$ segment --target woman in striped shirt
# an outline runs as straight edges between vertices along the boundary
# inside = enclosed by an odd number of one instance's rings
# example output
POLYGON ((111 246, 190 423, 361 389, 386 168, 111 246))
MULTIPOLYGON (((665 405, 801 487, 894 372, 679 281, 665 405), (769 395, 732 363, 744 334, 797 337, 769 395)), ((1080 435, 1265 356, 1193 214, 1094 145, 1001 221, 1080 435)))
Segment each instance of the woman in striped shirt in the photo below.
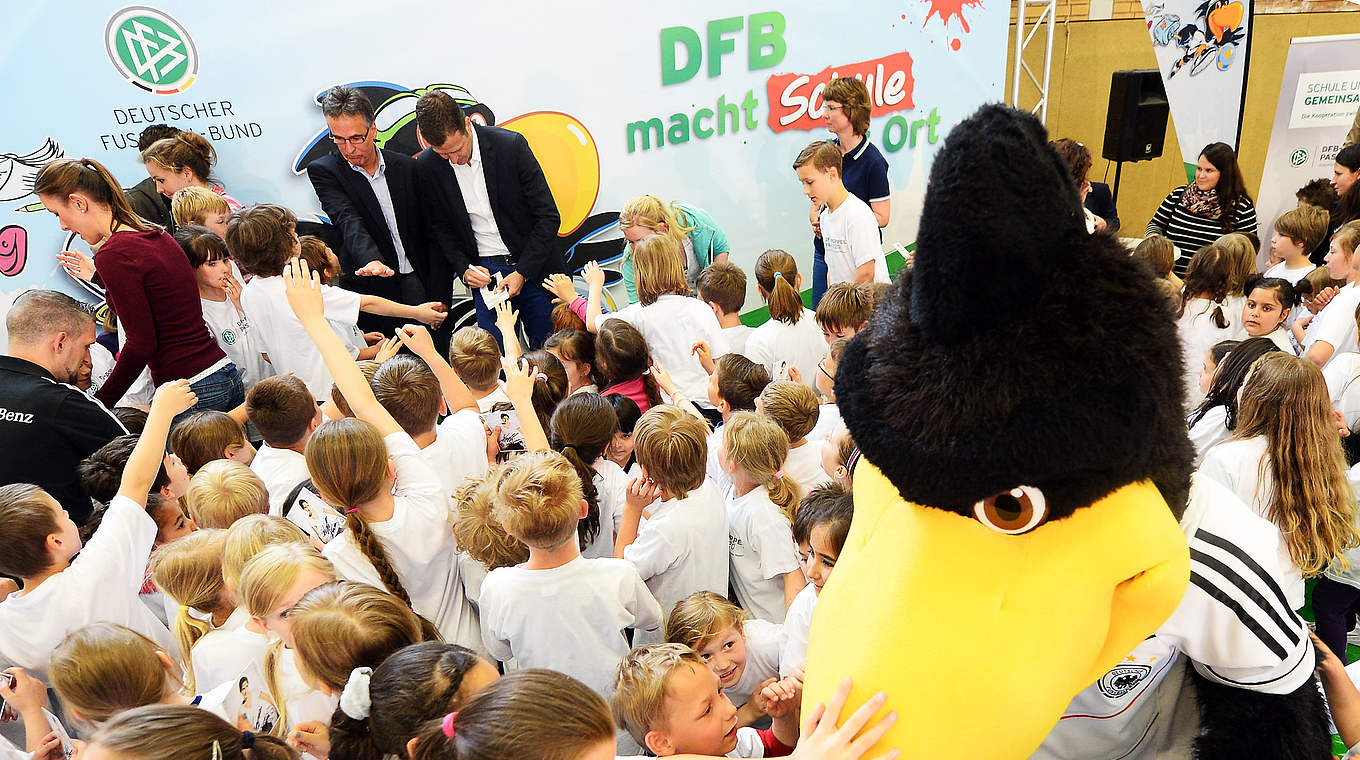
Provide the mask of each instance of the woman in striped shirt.
POLYGON ((1206 146, 1199 156, 1194 182, 1177 188, 1168 194, 1147 226, 1145 235, 1160 234, 1172 240, 1178 251, 1173 271, 1183 278, 1192 253, 1223 235, 1232 232, 1256 233, 1257 217, 1253 202, 1246 190, 1233 148, 1220 142, 1206 146))

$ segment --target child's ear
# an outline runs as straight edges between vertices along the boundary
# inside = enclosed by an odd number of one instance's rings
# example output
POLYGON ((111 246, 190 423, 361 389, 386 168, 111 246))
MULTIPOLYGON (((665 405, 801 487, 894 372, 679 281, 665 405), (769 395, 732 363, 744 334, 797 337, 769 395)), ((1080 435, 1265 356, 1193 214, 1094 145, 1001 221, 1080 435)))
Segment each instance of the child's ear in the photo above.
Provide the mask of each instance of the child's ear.
POLYGON ((796 292, 801 293, 802 288, 803 278, 800 272, 795 277, 794 283, 796 292))
POLYGON ((716 317, 721 318, 723 315, 723 311, 716 302, 712 301, 706 301, 716 317))
POLYGON ((418 741, 418 737, 413 737, 406 742, 407 757, 414 757, 416 750, 418 741))
POLYGON ((177 669, 177 664, 168 654, 160 650, 156 650, 154 654, 161 665, 168 673, 174 674, 177 669))
POLYGON ((653 730, 648 732, 644 737, 644 743, 649 750, 659 757, 670 756, 675 754, 675 748, 669 737, 665 733, 658 730, 653 730))
POLYGON ((448 408, 447 403, 442 397, 440 400, 439 415, 443 416, 448 414, 448 408))
POLYGON ((175 498, 173 494, 168 485, 166 485, 161 487, 158 491, 160 495, 167 499, 173 499, 175 498))
POLYGON ((732 407, 726 400, 719 396, 716 407, 720 414, 726 415, 731 411, 732 407))
POLYGON ((589 506, 588 501, 584 498, 580 499, 578 519, 584 519, 587 517, 589 510, 589 506))

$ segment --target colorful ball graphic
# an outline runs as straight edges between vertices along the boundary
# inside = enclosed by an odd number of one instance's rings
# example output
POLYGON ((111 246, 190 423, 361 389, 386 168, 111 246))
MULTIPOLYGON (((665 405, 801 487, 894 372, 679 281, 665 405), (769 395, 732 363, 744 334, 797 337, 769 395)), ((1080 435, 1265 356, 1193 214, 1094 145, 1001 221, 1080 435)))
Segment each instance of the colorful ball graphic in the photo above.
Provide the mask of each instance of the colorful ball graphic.
POLYGON ((543 111, 528 113, 508 120, 498 126, 518 132, 525 137, 543 170, 561 217, 559 236, 568 235, 583 223, 593 207, 599 191, 600 177, 599 157, 596 143, 584 124, 572 116, 560 112, 543 111))

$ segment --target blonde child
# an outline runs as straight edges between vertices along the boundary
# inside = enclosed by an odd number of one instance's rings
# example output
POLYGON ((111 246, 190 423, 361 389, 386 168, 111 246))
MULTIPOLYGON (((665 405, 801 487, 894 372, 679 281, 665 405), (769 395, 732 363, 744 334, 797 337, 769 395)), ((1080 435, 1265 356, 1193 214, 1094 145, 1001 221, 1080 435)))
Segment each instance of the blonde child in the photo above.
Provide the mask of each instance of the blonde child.
POLYGON ((699 592, 679 602, 667 617, 666 641, 692 648, 715 674, 724 693, 738 709, 738 725, 749 726, 765 715, 763 702, 756 698, 762 688, 779 679, 780 654, 784 646, 783 626, 750 617, 748 613, 723 596, 709 592, 699 592))
POLYGON ((509 403, 510 400, 498 382, 501 366, 501 352, 495 338, 491 333, 477 326, 466 326, 454 332, 450 342, 449 363, 474 396, 480 412, 484 413, 492 410, 497 403, 509 403))
MULTIPOLYGON (((1279 528, 1295 564, 1306 578, 1319 575, 1332 558, 1360 544, 1360 535, 1354 526, 1355 496, 1346 478, 1345 462, 1322 373, 1303 359, 1274 352, 1256 361, 1242 389, 1237 423, 1232 440, 1218 444, 1208 451, 1198 472, 1231 488, 1241 499, 1279 528)), ((1302 589, 1286 589, 1296 592, 1292 608, 1302 607, 1302 589)))
POLYGON ((767 250, 757 260, 754 271, 759 294, 765 299, 771 318, 756 328, 748 340, 745 355, 763 365, 772 378, 778 380, 797 379, 810 385, 814 382, 817 364, 826 356, 827 344, 817 323, 815 314, 803 305, 801 294, 802 277, 792 256, 781 250, 767 250))
MULTIPOLYGON (((478 640, 476 619, 469 612, 458 570, 456 546, 448 526, 449 502, 437 475, 428 466, 414 442, 379 402, 333 331, 327 326, 319 283, 304 262, 296 262, 285 273, 287 297, 305 331, 311 337, 357 418, 325 422, 309 439, 306 449, 307 468, 322 499, 346 515, 346 531, 325 545, 324 552, 343 577, 385 589, 411 604, 416 613, 429 618, 447 639, 474 648, 478 640)), ((533 414, 530 396, 535 370, 507 366, 508 394, 516 406, 529 449, 546 447, 546 439, 533 414)))
POLYGON ((218 345, 238 368, 247 391, 260 380, 276 374, 266 355, 266 341, 262 334, 263 326, 248 317, 242 303, 243 285, 233 267, 227 246, 223 239, 206 227, 184 226, 175 231, 174 238, 183 250, 194 270, 204 320, 218 345))
POLYGON ((629 478, 617 464, 604 458, 604 453, 618 429, 618 420, 613 406, 599 395, 591 393, 570 395, 554 410, 550 427, 550 444, 553 449, 562 453, 575 469, 582 483, 583 495, 588 504, 587 516, 577 524, 582 556, 589 558, 612 558, 615 537, 622 514, 629 478))
POLYGON ((825 341, 829 345, 840 339, 849 339, 865 328, 873 306, 873 298, 872 289, 867 285, 844 282, 829 286, 817 305, 815 316, 825 341))
POLYGON ((1321 368, 1325 368, 1335 354, 1357 351, 1357 326, 1353 315, 1360 302, 1360 257, 1356 254, 1360 245, 1360 221, 1344 224, 1332 237, 1325 261, 1329 275, 1336 279, 1344 279, 1346 283, 1315 316, 1305 316, 1295 320, 1291 328, 1294 337, 1303 349, 1305 357, 1321 368))
POLYGON ((578 548, 577 526, 588 510, 575 467, 557 452, 530 452, 511 459, 499 470, 494 516, 512 536, 529 547, 529 560, 523 566, 491 570, 482 585, 480 600, 484 643, 493 656, 502 661, 515 660, 521 668, 545 667, 574 676, 601 694, 607 694, 616 663, 629 650, 626 628, 658 633, 662 625, 662 610, 631 563, 613 558, 583 558, 578 548))
MULTIPOLYGON (((295 316, 286 306, 282 274, 285 266, 299 252, 299 242, 295 233, 296 217, 284 207, 268 204, 257 204, 234 214, 228 224, 226 245, 246 271, 254 276, 243 290, 241 299, 246 315, 261 331, 260 349, 267 353, 275 370, 282 373, 291 372, 304 381, 315 399, 325 401, 332 382, 325 364, 295 316)), ((438 327, 445 317, 441 304, 404 305, 379 297, 320 285, 328 327, 341 339, 352 339, 360 311, 418 321, 438 327)), ((346 352, 352 358, 358 353, 358 346, 350 345, 346 352)))
POLYGON ((199 686, 212 687, 238 676, 253 662, 258 662, 257 652, 239 646, 234 633, 250 619, 247 610, 238 607, 226 590, 222 577, 222 555, 226 534, 220 530, 202 530, 165 545, 152 554, 151 575, 163 593, 176 604, 177 610, 171 629, 177 641, 180 662, 184 664, 185 688, 191 692, 199 686))
POLYGON ((460 551, 482 567, 482 574, 499 567, 513 567, 527 562, 529 555, 527 547, 509 534, 492 515, 496 499, 495 484, 498 479, 501 465, 497 465, 482 479, 467 479, 454 493, 456 512, 451 526, 460 551))
POLYGON ((823 469, 832 480, 848 489, 851 484, 852 461, 858 450, 849 431, 844 423, 840 422, 830 435, 825 438, 821 445, 821 459, 823 469))
POLYGON ((1246 296, 1241 321, 1247 336, 1251 338, 1264 337, 1272 341, 1280 350, 1293 354, 1294 350, 1287 327, 1287 322, 1294 307, 1298 305, 1299 299, 1291 283, 1286 279, 1267 277, 1260 277, 1253 275, 1247 279, 1245 286, 1246 296))
POLYGON ((755 617, 775 623, 783 622, 787 608, 805 584, 791 531, 791 522, 799 500, 799 486, 782 468, 788 453, 788 437, 775 421, 749 412, 741 412, 733 415, 724 427, 718 459, 732 481, 732 489, 726 494, 729 537, 730 578, 740 604, 755 617))
MULTIPOLYGON (((757 398, 770 381, 770 376, 764 366, 736 353, 730 353, 719 358, 710 373, 707 398, 719 413, 723 425, 736 411, 755 411, 757 398)), ((723 426, 719 425, 708 437, 707 446, 708 451, 706 473, 718 488, 720 493, 725 493, 731 486, 730 478, 719 463, 718 450, 723 426)))
POLYGON ((888 283, 889 279, 877 218, 867 204, 845 188, 842 179, 842 151, 833 141, 814 141, 798 154, 793 166, 804 193, 820 211, 818 218, 825 251, 828 287, 840 282, 867 283, 888 283))
POLYGON ((744 304, 747 288, 746 274, 738 266, 728 261, 714 262, 699 273, 696 285, 698 298, 709 305, 718 321, 730 352, 744 354, 746 345, 753 328, 743 324, 740 319, 740 312, 744 304))
POLYGON ((680 390, 701 406, 708 375, 692 353, 693 345, 701 340, 709 344, 715 357, 729 352, 726 341, 711 308, 691 296, 683 268, 683 259, 674 241, 666 235, 653 235, 643 239, 633 246, 633 259, 636 269, 639 302, 605 315, 600 311, 604 277, 603 271, 593 262, 585 267, 584 274, 589 290, 586 323, 589 330, 598 333, 609 320, 620 320, 635 326, 643 337, 653 357, 671 372, 680 390))
POLYGON ((1240 320, 1240 310, 1234 312, 1228 304, 1231 288, 1232 266, 1227 253, 1211 244, 1200 249, 1191 259, 1186 271, 1185 282, 1177 327, 1183 351, 1186 395, 1186 408, 1191 409, 1203 400, 1198 381, 1200 363, 1209 348, 1220 341, 1235 338, 1239 325, 1235 324, 1234 319, 1240 320))
POLYGON ((233 210, 224 198, 206 188, 191 184, 178 190, 171 197, 171 213, 177 227, 194 226, 202 226, 225 240, 227 222, 233 210))
POLYGON ((604 700, 586 685, 567 675, 549 670, 531 669, 512 673, 487 685, 469 699, 456 711, 426 722, 419 734, 403 748, 411 760, 446 760, 451 757, 469 760, 492 760, 513 758, 517 760, 604 760, 615 756, 615 729, 604 700))
POLYGON ((166 438, 172 417, 193 407, 197 400, 186 379, 166 383, 156 390, 147 424, 123 470, 121 483, 89 545, 82 546, 77 527, 57 502, 41 488, 27 484, 0 485, 0 533, 6 537, 6 550, 0 554, 0 571, 20 580, 21 590, 0 601, 0 657, 45 678, 50 654, 67 632, 93 621, 120 623, 168 647, 170 633, 138 597, 158 528, 144 506, 164 456, 166 438))
POLYGON ((800 496, 831 480, 822 467, 820 445, 810 444, 810 436, 819 421, 821 406, 812 390, 804 384, 785 380, 773 382, 766 386, 756 400, 756 414, 771 418, 784 430, 790 443, 788 456, 781 468, 798 484, 800 496))
POLYGON ((269 493, 263 481, 248 467, 236 461, 222 459, 208 462, 191 478, 184 501, 187 511, 199 528, 227 529, 238 520, 249 515, 266 515, 269 511, 269 493))
POLYGON ((1266 278, 1283 278, 1293 286, 1317 267, 1308 259, 1310 255, 1327 235, 1330 214, 1326 210, 1312 205, 1301 205, 1284 213, 1276 220, 1270 248, 1270 260, 1279 261, 1264 272, 1266 278))
POLYGON ((678 644, 653 644, 634 648, 619 665, 610 702, 614 716, 639 745, 662 757, 684 754, 736 757, 759 757, 789 755, 799 736, 794 700, 782 700, 778 709, 772 705, 771 728, 759 730, 738 725, 737 710, 721 689, 718 677, 694 649, 678 644))
MULTIPOLYGON (((662 406, 645 413, 634 430, 635 450, 643 477, 630 481, 614 554, 633 563, 662 609, 669 609, 685 597, 700 590, 726 594, 728 583, 727 526, 723 498, 705 476, 707 428, 698 418, 673 406, 662 406), (643 508, 650 508, 650 517, 640 526, 643 508)), ((634 642, 659 641, 661 636, 639 631, 634 642)))
POLYGON ((803 499, 793 525, 793 534, 798 546, 802 567, 808 583, 790 606, 783 627, 783 648, 780 653, 778 670, 781 677, 789 677, 802 667, 806 659, 811 621, 818 596, 828 580, 843 548, 853 519, 853 501, 848 485, 833 483, 815 489, 803 499))
POLYGON ((173 426, 169 439, 170 451, 177 455, 191 477, 208 462, 224 459, 236 461, 248 467, 254 459, 255 449, 248 441, 244 427, 234 418, 222 412, 210 410, 191 413, 173 426))
POLYGON ((300 673, 294 648, 290 615, 292 610, 310 590, 337 580, 334 566, 310 545, 287 542, 265 547, 242 567, 238 578, 237 595, 251 616, 252 628, 264 630, 266 647, 262 669, 266 688, 280 714, 273 733, 282 737, 291 726, 313 722, 325 725, 334 712, 337 700, 306 681, 300 673))
POLYGON ((309 477, 304 454, 307 443, 316 428, 323 420, 323 416, 306 384, 300 378, 286 375, 268 378, 256 384, 247 395, 246 408, 248 419, 263 438, 263 443, 252 460, 250 467, 265 484, 269 494, 270 514, 281 516, 283 503, 292 490, 309 477))
POLYGON ((584 329, 565 329, 554 333, 546 340, 544 347, 561 361, 568 378, 568 395, 583 393, 599 393, 601 379, 595 365, 595 337, 584 329))
POLYGON ((299 753, 280 739, 270 735, 245 732, 219 717, 192 707, 160 705, 151 705, 122 713, 104 725, 90 740, 85 752, 86 757, 119 758, 123 760, 184 760, 187 750, 192 750, 194 757, 213 758, 217 760, 299 760, 299 753))
POLYGON ((312 752, 314 747, 304 743, 298 747, 318 757, 329 755, 338 758, 409 757, 408 746, 427 721, 438 720, 451 711, 460 711, 471 698, 500 677, 494 666, 467 648, 441 642, 422 642, 402 648, 372 668, 358 668, 350 672, 345 688, 356 698, 343 701, 332 720, 329 731, 326 751, 312 752))

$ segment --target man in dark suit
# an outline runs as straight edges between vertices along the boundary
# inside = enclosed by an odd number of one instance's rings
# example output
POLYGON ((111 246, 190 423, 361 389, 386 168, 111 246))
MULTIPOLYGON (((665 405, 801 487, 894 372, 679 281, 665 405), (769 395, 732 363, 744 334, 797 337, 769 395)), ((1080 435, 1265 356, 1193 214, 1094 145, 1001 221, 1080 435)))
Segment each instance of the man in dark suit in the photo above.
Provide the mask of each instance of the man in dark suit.
MULTIPOLYGON (((322 96, 321 104, 336 150, 312 162, 305 168, 316 194, 342 242, 335 251, 344 272, 340 284, 347 289, 408 304, 435 301, 448 304, 451 294, 451 275, 443 262, 427 255, 422 210, 415 187, 415 162, 411 157, 377 147, 373 107, 361 90, 339 85, 322 96)), ((359 323, 362 330, 382 332, 389 337, 404 320, 361 313, 359 323)))
POLYGON ((523 135, 508 130, 468 123, 461 107, 447 92, 436 90, 421 96, 415 107, 420 134, 430 146, 416 158, 417 173, 435 250, 472 291, 479 325, 501 339, 491 312, 478 289, 493 283, 497 274, 503 278, 496 289, 509 296, 513 307, 518 310, 531 349, 541 346, 551 330, 551 300, 541 284, 548 275, 566 270, 555 240, 561 219, 542 170, 523 135))

